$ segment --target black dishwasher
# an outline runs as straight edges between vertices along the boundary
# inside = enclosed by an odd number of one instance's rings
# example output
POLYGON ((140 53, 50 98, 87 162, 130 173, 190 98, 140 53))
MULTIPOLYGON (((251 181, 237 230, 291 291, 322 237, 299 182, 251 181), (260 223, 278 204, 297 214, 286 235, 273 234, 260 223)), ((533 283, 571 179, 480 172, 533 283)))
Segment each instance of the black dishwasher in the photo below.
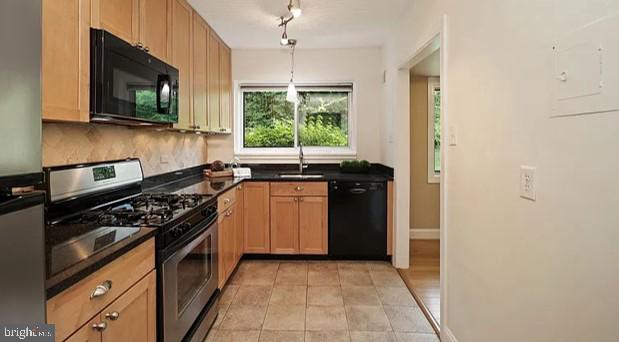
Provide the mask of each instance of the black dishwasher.
POLYGON ((329 257, 337 259, 352 259, 387 260, 387 199, 386 182, 376 182, 330 181, 329 186, 329 257))

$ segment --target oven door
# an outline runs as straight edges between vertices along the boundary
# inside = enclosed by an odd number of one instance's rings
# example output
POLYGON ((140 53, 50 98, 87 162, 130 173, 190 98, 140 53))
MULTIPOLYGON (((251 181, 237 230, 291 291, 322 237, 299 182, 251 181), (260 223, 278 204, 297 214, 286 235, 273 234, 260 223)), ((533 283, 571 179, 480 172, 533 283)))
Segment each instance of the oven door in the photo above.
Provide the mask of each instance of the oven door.
POLYGON ((194 323, 206 305, 210 298, 217 290, 218 280, 217 221, 215 220, 207 229, 181 247, 163 262, 162 268, 163 308, 164 342, 181 341, 194 323))

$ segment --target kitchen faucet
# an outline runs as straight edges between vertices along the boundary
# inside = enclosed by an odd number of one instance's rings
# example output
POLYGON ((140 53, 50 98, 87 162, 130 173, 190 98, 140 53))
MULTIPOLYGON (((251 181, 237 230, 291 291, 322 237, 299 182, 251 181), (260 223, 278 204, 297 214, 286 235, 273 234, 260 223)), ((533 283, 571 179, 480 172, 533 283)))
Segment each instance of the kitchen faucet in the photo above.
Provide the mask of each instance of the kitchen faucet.
POLYGON ((300 142, 299 147, 299 173, 301 174, 303 173, 303 169, 307 167, 305 164, 303 149, 303 146, 300 142))

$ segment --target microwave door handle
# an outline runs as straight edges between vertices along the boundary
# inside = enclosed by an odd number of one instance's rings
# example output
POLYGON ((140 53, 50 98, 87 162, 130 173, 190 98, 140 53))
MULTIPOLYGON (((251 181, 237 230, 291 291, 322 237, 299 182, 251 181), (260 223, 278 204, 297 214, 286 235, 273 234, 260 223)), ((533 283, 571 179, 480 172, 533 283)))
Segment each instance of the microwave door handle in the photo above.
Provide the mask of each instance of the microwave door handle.
POLYGON ((171 105, 171 88, 170 79, 169 75, 164 75, 162 74, 157 77, 156 99, 157 103, 157 112, 161 114, 169 114, 170 109, 171 105), (166 95, 167 99, 165 108, 162 104, 162 98, 165 87, 166 95))

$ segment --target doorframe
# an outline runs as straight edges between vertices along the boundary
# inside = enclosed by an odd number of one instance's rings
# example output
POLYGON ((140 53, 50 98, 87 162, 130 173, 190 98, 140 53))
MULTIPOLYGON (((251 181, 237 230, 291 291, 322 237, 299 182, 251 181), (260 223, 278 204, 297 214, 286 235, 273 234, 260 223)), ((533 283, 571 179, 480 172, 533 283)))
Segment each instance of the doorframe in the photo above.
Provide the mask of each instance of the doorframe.
MULTIPOLYGON (((417 50, 413 55, 400 65, 398 72, 398 88, 401 89, 400 98, 406 99, 407 104, 402 101, 395 104, 402 108, 398 117, 402 119, 409 118, 401 121, 403 127, 399 133, 403 135, 401 141, 405 155, 396 169, 400 169, 398 176, 405 179, 406 188, 402 191, 396 202, 401 202, 397 209, 409 211, 410 199, 410 124, 404 124, 405 122, 410 123, 410 69, 440 48, 440 76, 441 98, 441 166, 440 193, 440 302, 441 310, 440 319, 441 341, 456 341, 447 325, 447 278, 447 249, 448 241, 447 237, 448 223, 447 219, 448 205, 448 166, 449 156, 447 136, 449 124, 449 113, 448 60, 449 53, 448 46, 448 15, 442 15, 440 26, 434 30, 431 38, 417 50)), ((406 226, 409 222, 409 214, 406 218, 406 226)), ((398 223, 398 229, 403 228, 398 223)), ((408 266, 408 259, 405 264, 408 266)), ((408 245, 409 241, 404 242, 408 245)))

